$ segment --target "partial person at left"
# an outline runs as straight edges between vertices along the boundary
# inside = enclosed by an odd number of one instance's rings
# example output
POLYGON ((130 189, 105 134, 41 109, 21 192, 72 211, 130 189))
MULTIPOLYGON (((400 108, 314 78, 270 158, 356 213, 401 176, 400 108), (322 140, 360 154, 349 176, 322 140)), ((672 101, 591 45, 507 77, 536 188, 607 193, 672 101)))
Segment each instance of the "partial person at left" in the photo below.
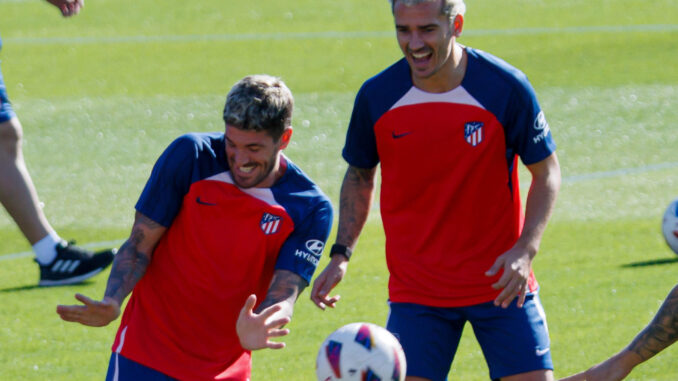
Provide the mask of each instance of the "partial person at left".
MULTIPOLYGON (((90 278, 103 270, 112 263, 116 249, 109 249, 97 252, 86 250, 62 239, 50 224, 42 210, 34 184, 24 160, 22 150, 23 128, 9 100, 1 70, 0 72, 0 203, 7 211, 31 245, 40 269, 39 286, 57 286, 78 283, 90 278)), ((79 13, 84 4, 82 0, 46 0, 59 9, 65 18, 79 13)), ((3 44, 0 38, 0 51, 3 44)))

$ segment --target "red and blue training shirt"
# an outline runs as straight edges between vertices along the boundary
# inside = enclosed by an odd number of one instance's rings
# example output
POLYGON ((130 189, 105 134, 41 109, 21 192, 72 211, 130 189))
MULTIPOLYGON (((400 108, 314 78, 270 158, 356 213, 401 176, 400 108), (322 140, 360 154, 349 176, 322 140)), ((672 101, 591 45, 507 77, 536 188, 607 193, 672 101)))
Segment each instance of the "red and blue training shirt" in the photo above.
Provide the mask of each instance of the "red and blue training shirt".
POLYGON ((283 176, 270 188, 238 188, 232 180, 225 155, 224 133, 196 133, 182 136, 173 142, 159 158, 136 206, 139 212, 168 228, 156 247, 146 272, 134 289, 123 315, 112 349, 129 359, 178 379, 195 380, 249 380, 251 368, 250 353, 241 347, 235 329, 237 317, 248 295, 255 293, 260 303, 265 298, 274 270, 282 269, 294 272, 309 282, 316 267, 332 224, 332 209, 329 200, 309 178, 285 156, 287 167, 283 176))
MULTIPOLYGON (((414 87, 408 62, 404 58, 364 83, 357 95, 342 155, 350 165, 360 168, 372 168, 381 163, 381 185, 380 208, 386 236, 386 255, 389 272, 389 296, 391 301, 446 307, 473 305, 494 300, 500 291, 491 288, 501 274, 491 278, 484 275, 498 257, 514 245, 522 231, 523 217, 518 185, 517 156, 527 165, 539 162, 551 155, 555 148, 551 133, 532 88, 524 74, 505 62, 485 52, 465 47, 468 58, 466 73, 460 86, 446 93, 428 93, 414 87)), ((528 284, 531 292, 538 288, 533 273, 528 284)))

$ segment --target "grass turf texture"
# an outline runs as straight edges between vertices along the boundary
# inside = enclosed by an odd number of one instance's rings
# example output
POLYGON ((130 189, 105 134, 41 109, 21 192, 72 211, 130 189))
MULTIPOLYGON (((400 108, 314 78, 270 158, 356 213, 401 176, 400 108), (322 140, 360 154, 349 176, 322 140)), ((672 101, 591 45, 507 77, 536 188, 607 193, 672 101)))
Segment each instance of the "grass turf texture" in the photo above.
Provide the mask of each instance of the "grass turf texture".
MULTIPOLYGON (((38 1, 0 0, 0 26, 4 44, 0 55, 5 82, 25 129, 24 154, 50 221, 63 237, 74 237, 83 243, 124 239, 132 226, 133 206, 157 156, 172 139, 183 132, 222 130, 221 110, 226 92, 243 75, 262 72, 282 76, 296 95, 295 136, 286 153, 312 176, 336 203, 345 165, 339 155, 355 92, 363 81, 399 58, 387 1, 313 0, 243 2, 210 0, 197 3, 105 0, 87 3, 81 15, 64 21, 55 9, 38 1)), ((677 4, 672 1, 478 1, 469 1, 463 43, 492 52, 525 71, 533 83, 556 138, 564 179, 559 201, 535 264, 551 332, 552 350, 558 378, 587 367, 618 351, 649 321, 676 280, 676 259, 660 237, 659 227, 664 208, 678 193, 677 133, 678 105, 678 41, 677 4)), ((36 289, 37 268, 29 257, 1 261, 1 255, 30 249, 5 212, 0 217, 0 380, 86 380, 103 378, 116 325, 96 329, 62 323, 54 312, 56 303, 71 303, 75 291, 97 298, 103 294, 107 272, 80 286, 36 289)), ((337 288, 343 298, 336 311, 319 312, 308 300, 308 289, 299 299, 285 350, 255 352, 253 380, 314 380, 314 359, 321 340, 338 326, 355 321, 385 322, 387 277, 383 257, 383 234, 376 209, 361 239, 345 282, 337 288)), ((449 378, 481 381, 488 378, 483 358, 468 326, 449 378)), ((675 363, 678 349, 672 347, 632 373, 630 380, 674 380, 678 375, 675 363)))

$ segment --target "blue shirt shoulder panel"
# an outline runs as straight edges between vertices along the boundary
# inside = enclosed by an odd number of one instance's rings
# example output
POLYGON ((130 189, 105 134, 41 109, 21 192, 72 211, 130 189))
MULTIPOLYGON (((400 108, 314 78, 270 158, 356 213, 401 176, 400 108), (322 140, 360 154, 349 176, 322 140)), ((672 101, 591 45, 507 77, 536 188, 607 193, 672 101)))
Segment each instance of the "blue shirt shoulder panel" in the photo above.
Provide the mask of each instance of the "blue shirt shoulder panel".
POLYGON ((302 170, 289 160, 286 161, 288 165, 285 174, 271 189, 277 202, 283 206, 294 222, 294 229, 281 248, 276 264, 276 268, 291 271, 299 275, 309 283, 317 265, 330 232, 333 219, 333 210, 329 199, 310 179, 302 170))
POLYGON ((342 155, 350 165, 361 168, 372 168, 378 164, 379 160, 374 132, 374 126, 378 120, 384 114, 412 87, 409 65, 404 58, 370 79, 363 84, 356 97, 342 155))
POLYGON ((506 137, 507 157, 511 158, 514 154, 518 154, 526 165, 538 162, 549 156, 556 148, 543 112, 539 104, 534 90, 525 74, 499 58, 483 51, 467 47, 468 59, 467 71, 462 86, 489 111, 497 118, 504 128, 506 137))
POLYGON ((181 136, 172 142, 165 150, 158 159, 135 207, 141 213, 165 227, 169 227, 179 211, 184 197, 193 183, 226 170, 227 166, 223 133, 190 133, 181 136))

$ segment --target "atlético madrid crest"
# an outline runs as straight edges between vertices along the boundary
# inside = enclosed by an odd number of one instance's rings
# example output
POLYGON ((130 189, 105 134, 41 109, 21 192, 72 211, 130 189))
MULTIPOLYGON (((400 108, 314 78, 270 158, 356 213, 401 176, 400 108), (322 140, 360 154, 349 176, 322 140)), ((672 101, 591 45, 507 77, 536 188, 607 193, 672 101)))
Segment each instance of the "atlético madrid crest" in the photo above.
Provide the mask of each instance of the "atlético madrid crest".
POLYGON ((467 122, 465 125, 464 135, 465 133, 465 139, 470 145, 474 147, 481 143, 483 139, 484 126, 483 122, 474 121, 472 122, 467 122))
POLYGON ((269 213, 264 213, 260 222, 260 226, 263 232, 268 235, 278 232, 280 225, 282 221, 282 217, 277 216, 269 213))

